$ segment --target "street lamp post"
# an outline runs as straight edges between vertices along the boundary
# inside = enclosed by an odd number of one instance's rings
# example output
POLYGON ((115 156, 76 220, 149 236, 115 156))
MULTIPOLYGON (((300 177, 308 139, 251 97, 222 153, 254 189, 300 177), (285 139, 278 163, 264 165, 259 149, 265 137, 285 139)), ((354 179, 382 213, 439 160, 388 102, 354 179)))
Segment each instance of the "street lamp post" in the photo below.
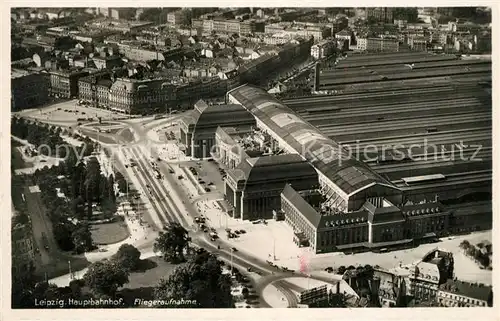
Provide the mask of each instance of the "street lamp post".
POLYGON ((233 276, 233 250, 232 248, 230 249, 231 255, 231 276, 233 276))

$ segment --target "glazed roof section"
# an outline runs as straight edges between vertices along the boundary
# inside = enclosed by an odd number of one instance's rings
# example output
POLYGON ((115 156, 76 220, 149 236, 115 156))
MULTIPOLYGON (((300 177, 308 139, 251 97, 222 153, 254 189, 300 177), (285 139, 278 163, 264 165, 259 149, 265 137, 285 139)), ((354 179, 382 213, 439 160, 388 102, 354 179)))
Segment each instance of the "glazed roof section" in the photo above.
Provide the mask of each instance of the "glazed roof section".
POLYGON ((290 184, 287 184, 282 193, 282 197, 286 198, 315 228, 322 229, 327 229, 349 225, 353 225, 366 224, 368 221, 368 212, 364 210, 354 212, 332 215, 321 214, 312 206, 296 191, 293 188, 290 184))
POLYGON ((187 126, 194 125, 196 129, 211 128, 214 133, 219 126, 223 127, 226 126, 234 126, 238 124, 251 125, 255 125, 255 119, 252 114, 240 105, 233 104, 225 105, 208 105, 203 100, 199 100, 194 106, 194 110, 190 113, 181 119, 187 126))
POLYGON ((294 186, 299 190, 305 189, 309 189, 318 184, 318 180, 317 173, 312 166, 299 155, 295 154, 284 154, 277 155, 248 158, 243 161, 234 169, 228 171, 228 175, 232 177, 235 181, 245 180, 245 193, 258 192, 264 190, 282 190, 285 182, 293 182, 294 186))
POLYGON ((272 96, 262 89, 248 85, 244 85, 231 90, 228 94, 251 112, 275 133, 281 137, 300 154, 304 157, 343 191, 348 195, 377 182, 396 189, 393 184, 374 172, 365 165, 354 158, 341 146, 323 134, 313 126, 301 118, 292 110, 278 101, 272 96))

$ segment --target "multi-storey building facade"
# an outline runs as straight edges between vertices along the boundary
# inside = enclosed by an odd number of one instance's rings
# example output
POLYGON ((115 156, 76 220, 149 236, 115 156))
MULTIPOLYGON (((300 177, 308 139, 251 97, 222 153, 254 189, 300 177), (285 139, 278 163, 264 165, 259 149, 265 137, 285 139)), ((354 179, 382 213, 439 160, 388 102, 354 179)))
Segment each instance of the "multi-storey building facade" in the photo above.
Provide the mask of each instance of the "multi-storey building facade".
POLYGON ((51 96, 56 96, 60 98, 74 98, 78 97, 78 83, 79 79, 88 75, 89 73, 88 71, 80 70, 63 70, 59 71, 49 71, 50 79, 50 90, 49 92, 51 96))
POLYGON ((396 39, 374 38, 357 38, 357 50, 363 51, 378 52, 399 52, 399 41, 396 39))
POLYGON ((110 109, 126 113, 138 113, 156 108, 165 108, 165 104, 175 102, 175 86, 164 79, 141 80, 118 78, 111 86, 109 90, 109 99, 108 103, 110 109))
POLYGON ((109 108, 109 91, 112 84, 110 72, 104 71, 106 72, 100 72, 80 79, 78 84, 79 86, 79 99, 91 103, 94 107, 105 108, 109 108))
POLYGON ((248 158, 243 161, 233 170, 228 172, 227 179, 225 183, 225 195, 227 200, 234 208, 233 213, 234 217, 248 220, 260 219, 264 218, 269 219, 273 217, 273 211, 280 207, 280 196, 285 184, 290 184, 299 190, 306 190, 313 189, 318 186, 318 177, 316 172, 310 164, 305 161, 297 154, 287 154, 285 155, 277 155, 252 158, 248 158))
POLYGON ((451 279, 439 287, 437 294, 437 301, 440 306, 451 307, 485 307, 492 306, 492 287, 481 284, 477 284, 451 279))
POLYGON ((11 75, 11 110, 15 111, 28 108, 31 108, 45 104, 49 99, 49 80, 47 74, 39 73, 32 73, 21 70, 13 69, 11 75))
POLYGON ((392 8, 380 7, 373 7, 369 8, 365 8, 366 19, 370 19, 371 18, 375 20, 380 22, 391 23, 393 22, 393 10, 392 8))
POLYGON ((410 271, 409 280, 410 280, 409 289, 410 294, 416 299, 424 301, 435 301, 439 289, 440 281, 440 272, 438 266, 435 264, 427 262, 420 262, 410 271))

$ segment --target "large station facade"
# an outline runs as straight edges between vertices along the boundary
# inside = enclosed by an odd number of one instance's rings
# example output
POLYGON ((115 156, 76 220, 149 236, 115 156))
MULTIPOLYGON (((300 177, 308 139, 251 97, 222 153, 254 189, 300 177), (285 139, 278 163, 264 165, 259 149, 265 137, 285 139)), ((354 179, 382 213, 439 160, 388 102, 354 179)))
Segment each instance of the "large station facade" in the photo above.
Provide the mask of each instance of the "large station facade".
MULTIPOLYGON (((315 252, 346 251, 380 248, 403 245, 448 234, 491 228, 492 218, 491 206, 477 202, 473 204, 463 203, 452 205, 442 203, 439 198, 464 198, 463 191, 454 196, 438 185, 432 189, 410 188, 402 189, 351 155, 339 144, 325 135, 263 89, 248 85, 244 85, 227 92, 228 105, 208 106, 203 102, 198 102, 191 116, 185 119, 181 127, 181 138, 187 147, 187 154, 197 157, 211 157, 209 150, 214 145, 225 146, 219 159, 228 168, 224 193, 235 217, 250 220, 273 217, 273 213, 279 212, 284 213, 285 220, 294 230, 294 241, 301 246, 310 246, 315 252), (273 145, 278 146, 281 154, 250 156, 235 145, 243 139, 232 139, 255 130, 261 135, 270 136, 273 145)), ((469 193, 485 190, 488 186, 470 186, 469 193)))

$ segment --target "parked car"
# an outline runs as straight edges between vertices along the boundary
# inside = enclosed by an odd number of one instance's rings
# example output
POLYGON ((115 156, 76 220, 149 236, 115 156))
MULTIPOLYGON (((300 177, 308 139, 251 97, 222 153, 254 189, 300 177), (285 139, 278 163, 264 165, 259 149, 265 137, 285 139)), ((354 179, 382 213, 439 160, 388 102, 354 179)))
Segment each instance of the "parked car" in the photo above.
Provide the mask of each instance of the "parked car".
POLYGON ((233 252, 237 252, 239 250, 237 248, 233 247, 232 250, 233 252))
POLYGON ((178 178, 180 180, 184 178, 182 175, 179 175, 178 178))
POLYGON ((206 192, 210 192, 212 190, 210 188, 206 187, 205 190, 206 192))
POLYGON ((238 235, 240 234, 240 231, 239 230, 235 230, 234 233, 238 235))
POLYGON ((238 231, 242 234, 245 234, 247 232, 245 230, 241 229, 238 231))

